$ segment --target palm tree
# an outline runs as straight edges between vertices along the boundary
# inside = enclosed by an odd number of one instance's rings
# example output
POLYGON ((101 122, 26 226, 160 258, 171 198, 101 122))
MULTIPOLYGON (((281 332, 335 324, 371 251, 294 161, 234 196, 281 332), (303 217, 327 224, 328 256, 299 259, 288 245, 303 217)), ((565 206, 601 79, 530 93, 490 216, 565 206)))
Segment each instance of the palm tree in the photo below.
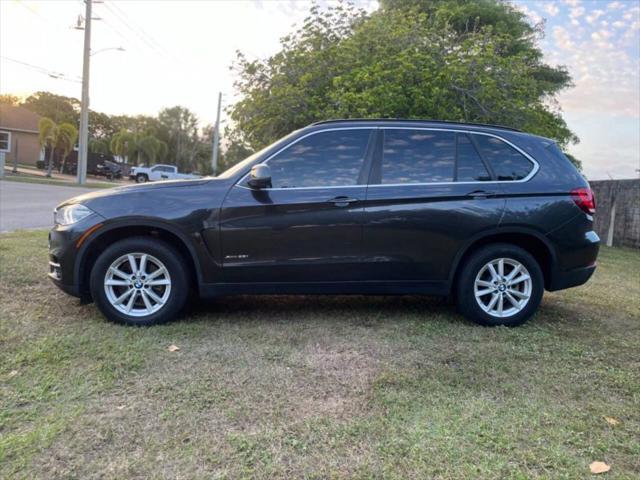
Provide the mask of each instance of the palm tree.
POLYGON ((113 153, 124 158, 135 158, 135 164, 145 163, 150 165, 165 158, 168 151, 168 147, 166 143, 158 139, 150 132, 134 134, 125 130, 120 130, 112 139, 110 146, 113 153))
POLYGON ((46 176, 51 177, 53 161, 54 148, 56 141, 56 134, 57 126, 54 121, 47 117, 42 117, 39 121, 38 127, 39 131, 39 142, 41 147, 50 149, 49 159, 46 176))
POLYGON ((76 142, 78 135, 78 131, 75 126, 69 123, 56 124, 54 121, 47 117, 42 117, 39 122, 38 126, 39 130, 39 141, 41 146, 50 149, 47 171, 47 177, 51 177, 54 160, 54 153, 57 148, 62 151, 60 172, 63 173, 66 158, 73 148, 76 142))
POLYGON ((89 145, 88 147, 90 152, 95 153, 106 155, 109 153, 109 142, 105 139, 101 139, 93 138, 89 140, 89 145))
POLYGON ((117 155, 123 159, 125 163, 128 163, 128 158, 131 152, 131 148, 134 142, 134 135, 124 129, 114 135, 110 143, 110 148, 113 154, 117 155))
POLYGON ((72 150, 78 138, 78 131, 76 127, 69 123, 61 123, 57 129, 57 138, 56 145, 62 152, 60 169, 60 173, 64 173, 64 168, 67 156, 72 150))

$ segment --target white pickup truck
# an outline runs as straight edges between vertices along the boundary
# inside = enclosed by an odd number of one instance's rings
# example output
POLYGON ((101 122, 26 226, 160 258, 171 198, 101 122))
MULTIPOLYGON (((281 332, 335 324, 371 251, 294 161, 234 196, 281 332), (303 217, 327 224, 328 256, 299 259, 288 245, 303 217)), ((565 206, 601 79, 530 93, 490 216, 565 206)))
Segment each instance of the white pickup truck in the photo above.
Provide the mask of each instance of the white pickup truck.
POLYGON ((200 175, 192 174, 185 174, 179 173, 176 166, 172 165, 157 164, 151 167, 146 167, 142 166, 136 167, 132 167, 129 174, 129 178, 136 181, 138 183, 143 183, 149 181, 174 180, 181 179, 189 179, 200 178, 200 175))

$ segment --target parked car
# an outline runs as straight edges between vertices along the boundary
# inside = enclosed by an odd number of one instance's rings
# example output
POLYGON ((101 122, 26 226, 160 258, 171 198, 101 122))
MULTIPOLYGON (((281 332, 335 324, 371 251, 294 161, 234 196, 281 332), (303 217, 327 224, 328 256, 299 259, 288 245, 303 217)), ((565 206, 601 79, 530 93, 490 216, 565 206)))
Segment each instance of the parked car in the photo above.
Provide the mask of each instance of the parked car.
POLYGON ((131 168, 129 175, 130 179, 134 180, 138 183, 144 183, 148 181, 172 180, 181 179, 187 179, 200 178, 200 176, 195 174, 183 174, 178 172, 178 168, 173 165, 167 165, 160 164, 150 167, 139 166, 131 168))
POLYGON ((105 160, 101 163, 97 164, 94 174, 97 176, 103 176, 109 179, 118 179, 122 177, 122 173, 123 171, 121 166, 115 162, 105 160))
POLYGON ((481 325, 519 325, 529 319, 539 306, 544 290, 554 291, 584 284, 595 270, 600 239, 593 230, 595 202, 590 186, 552 140, 501 127, 429 121, 325 121, 297 130, 214 178, 121 187, 82 195, 60 204, 55 211, 55 225, 50 233, 50 278, 65 292, 95 302, 108 319, 130 325, 152 325, 172 320, 181 311, 192 288, 203 297, 237 294, 417 294, 453 295, 462 314, 481 325))

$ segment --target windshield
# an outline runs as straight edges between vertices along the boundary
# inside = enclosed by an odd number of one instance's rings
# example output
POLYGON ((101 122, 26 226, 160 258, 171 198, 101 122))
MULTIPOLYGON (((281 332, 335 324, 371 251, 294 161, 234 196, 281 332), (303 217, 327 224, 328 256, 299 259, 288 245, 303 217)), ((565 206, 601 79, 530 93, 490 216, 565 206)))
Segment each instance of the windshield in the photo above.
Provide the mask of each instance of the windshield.
POLYGON ((298 132, 298 129, 275 142, 252 154, 248 157, 240 162, 232 166, 228 169, 216 176, 216 178, 229 178, 240 172, 244 170, 262 154, 276 145, 284 142, 292 136, 298 132))

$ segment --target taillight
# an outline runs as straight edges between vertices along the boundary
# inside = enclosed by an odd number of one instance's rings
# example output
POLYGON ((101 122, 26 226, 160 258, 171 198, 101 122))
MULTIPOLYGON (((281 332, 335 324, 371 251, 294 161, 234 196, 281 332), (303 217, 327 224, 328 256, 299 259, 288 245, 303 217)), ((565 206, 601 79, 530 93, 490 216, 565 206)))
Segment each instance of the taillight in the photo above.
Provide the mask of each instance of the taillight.
POLYGON ((593 192, 590 188, 576 188, 571 191, 572 198, 578 207, 586 213, 590 215, 595 214, 596 208, 596 203, 595 198, 593 192))

